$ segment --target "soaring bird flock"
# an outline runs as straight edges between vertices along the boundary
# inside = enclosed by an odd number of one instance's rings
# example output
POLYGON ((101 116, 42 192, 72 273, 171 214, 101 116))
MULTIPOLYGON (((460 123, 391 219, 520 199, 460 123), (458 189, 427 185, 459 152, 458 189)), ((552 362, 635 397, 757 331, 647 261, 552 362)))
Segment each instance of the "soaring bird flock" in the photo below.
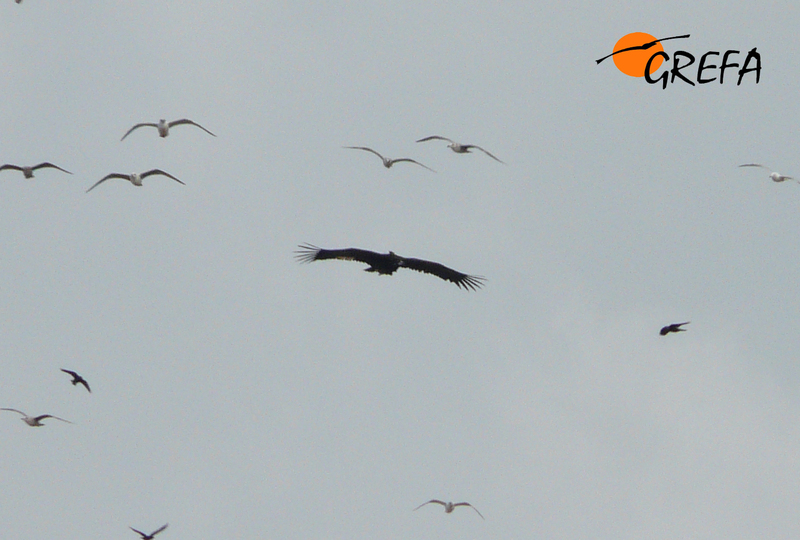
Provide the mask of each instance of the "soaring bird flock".
MULTIPOLYGON (((167 177, 174 180, 179 183, 185 185, 185 183, 174 176, 160 169, 152 169, 142 173, 132 173, 128 174, 120 173, 111 173, 103 177, 85 191, 88 193, 100 184, 110 179, 121 179, 129 181, 134 186, 141 187, 143 179, 155 175, 159 175, 167 177)), ((199 128, 213 136, 216 136, 205 128, 191 120, 187 119, 176 120, 168 123, 163 119, 156 123, 139 123, 130 128, 122 137, 121 141, 125 139, 129 134, 138 128, 146 126, 151 126, 157 128, 160 137, 168 137, 170 128, 177 125, 192 125, 199 128)), ((0 171, 7 170, 14 170, 21 171, 26 179, 32 179, 34 171, 43 168, 53 168, 69 174, 74 174, 49 162, 44 162, 34 166, 20 166, 9 164, 0 165, 0 171)))
MULTIPOLYGON (((364 271, 385 275, 391 275, 400 268, 404 268, 431 275, 452 283, 465 290, 476 290, 482 287, 487 278, 457 271, 437 262, 416 258, 403 257, 391 251, 383 254, 359 248, 325 249, 308 244, 301 244, 295 253, 298 261, 302 263, 332 259, 356 261, 369 265, 364 271)), ((87 189, 88 193, 109 179, 119 179, 129 181, 133 186, 142 187, 144 179, 153 176, 163 176, 184 185, 183 181, 162 169, 154 168, 141 173, 111 173, 101 178, 87 189)), ((119 141, 124 141, 132 132, 143 127, 155 127, 159 136, 163 138, 168 136, 172 127, 183 125, 194 126, 215 137, 216 135, 198 123, 185 118, 169 122, 162 119, 157 123, 138 123, 127 130, 119 141)), ((477 145, 461 144, 440 136, 430 136, 417 141, 443 140, 451 143, 447 146, 454 152, 460 154, 467 154, 473 149, 479 150, 497 162, 504 163, 491 153, 477 145)), ((390 168, 397 163, 411 163, 433 172, 431 168, 411 158, 387 158, 371 148, 363 146, 346 146, 342 148, 360 150, 374 154, 380 158, 384 167, 390 168)), ((0 171, 7 170, 21 171, 26 179, 33 179, 33 171, 50 167, 71 175, 67 170, 48 162, 44 162, 34 166, 21 166, 6 164, 0 167, 0 171)), ((21 415, 21 420, 31 427, 41 427, 45 425, 42 421, 49 418, 72 424, 69 420, 48 414, 32 416, 13 408, 2 408, 1 410, 15 412, 21 415)), ((430 503, 443 505, 446 514, 452 513, 455 507, 470 506, 483 519, 482 514, 468 502, 453 503, 432 499, 413 510, 430 503)), ((89 384, 81 375, 72 370, 61 369, 71 376, 72 385, 83 385, 87 391, 91 392, 89 384)), ((151 540, 167 528, 167 524, 148 534, 131 527, 130 529, 140 535, 141 540, 151 540)))
MULTIPOLYGON (((367 265, 366 272, 389 276, 395 273, 398 269, 405 268, 437 277, 467 291, 475 291, 483 287, 486 281, 485 277, 461 272, 437 262, 423 259, 400 256, 393 252, 382 253, 354 247, 331 249, 322 248, 303 242, 295 252, 295 257, 300 264, 326 260, 356 261, 367 265)), ((162 118, 156 123, 143 122, 135 124, 126 131, 120 140, 122 142, 135 131, 147 127, 156 129, 159 137, 164 138, 169 136, 172 128, 179 126, 191 126, 217 138, 217 135, 193 120, 184 118, 168 122, 162 118)), ((88 193, 109 179, 120 179, 130 182, 133 186, 142 187, 144 179, 154 176, 162 176, 186 186, 182 180, 159 168, 153 168, 141 173, 110 173, 99 179, 87 189, 88 193)), ((467 154, 474 150, 479 151, 498 163, 506 163, 482 147, 474 144, 463 144, 439 135, 432 135, 420 139, 415 142, 444 141, 455 154, 467 154)), ((53 169, 70 175, 74 173, 50 162, 43 162, 36 165, 26 166, 7 164, 0 166, 0 171, 20 171, 25 179, 33 179, 35 170, 53 169)), ((412 158, 388 158, 368 146, 343 146, 342 148, 368 152, 380 158, 383 166, 388 169, 398 163, 411 163, 432 172, 435 170, 412 158)), ((69 420, 50 414, 30 415, 18 409, 3 406, 0 410, 20 414, 21 420, 31 427, 42 427, 46 418, 72 424, 69 420)), ((445 513, 450 514, 458 507, 470 507, 484 520, 483 514, 469 502, 447 502, 437 499, 430 499, 412 510, 416 511, 429 504, 441 505, 445 513)), ((773 171, 767 166, 756 163, 738 165, 743 168, 760 168, 770 171, 769 178, 775 182, 783 182, 794 178, 773 171)), ((672 333, 686 332, 689 321, 669 324, 660 329, 659 333, 662 337, 672 333)), ((91 394, 90 385, 85 378, 73 370, 60 369, 71 377, 72 386, 81 385, 91 394)), ((148 534, 129 526, 143 540, 150 540, 167 529, 167 523, 148 534)), ((14 0, 19 4, 23 0, 14 0)))

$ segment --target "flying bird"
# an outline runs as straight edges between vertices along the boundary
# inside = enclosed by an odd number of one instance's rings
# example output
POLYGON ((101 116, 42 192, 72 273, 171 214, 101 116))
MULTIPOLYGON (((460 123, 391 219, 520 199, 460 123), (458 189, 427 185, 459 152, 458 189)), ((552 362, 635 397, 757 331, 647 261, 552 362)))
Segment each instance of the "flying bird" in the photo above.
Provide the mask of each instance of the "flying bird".
POLYGON ((33 172, 42 168, 54 168, 71 175, 72 173, 49 162, 44 162, 34 166, 20 166, 9 164, 0 165, 0 171, 5 170, 14 170, 21 171, 26 179, 34 178, 33 172))
POLYGON ((624 48, 616 51, 600 59, 596 60, 596 63, 599 64, 608 58, 616 55, 621 53, 638 50, 645 50, 649 49, 657 44, 657 43, 669 40, 677 39, 681 39, 690 38, 690 33, 685 35, 675 36, 665 38, 657 39, 653 41, 648 42, 641 45, 624 48))
POLYGON ((437 172, 432 169, 412 159, 408 158, 401 158, 393 159, 387 158, 383 156, 376 151, 370 148, 365 147, 346 146, 342 148, 353 149, 357 149, 367 151, 372 153, 379 157, 383 162, 383 164, 387 169, 392 167, 392 165, 398 162, 409 162, 414 163, 427 169, 433 172, 437 172))
POLYGON ((444 280, 454 283, 459 287, 468 290, 476 290, 482 286, 485 278, 481 276, 471 276, 449 268, 439 263, 420 259, 403 257, 391 252, 384 254, 356 248, 326 250, 309 244, 298 245, 302 250, 295 251, 297 259, 302 263, 308 263, 318 260, 334 259, 358 261, 370 265, 364 271, 388 275, 392 274, 399 268, 406 268, 434 275, 444 280))
POLYGON ((142 173, 133 173, 129 174, 113 173, 109 174, 97 182, 86 191, 87 193, 108 179, 117 178, 126 180, 131 182, 134 186, 141 187, 143 179, 149 176, 156 175, 162 175, 172 179, 185 186, 185 183, 173 176, 159 169, 153 169, 142 173))
POLYGON ((415 511, 424 506, 431 503, 435 503, 444 506, 445 513, 452 513, 455 507, 464 506, 470 507, 478 513, 482 519, 485 519, 483 515, 473 506, 467 502, 462 502, 456 503, 440 501, 441 500, 432 499, 422 504, 413 510, 415 511))
POLYGON ((73 423, 69 421, 52 415, 47 414, 34 417, 29 416, 25 413, 16 409, 8 408, 0 408, 2 410, 17 412, 24 417, 20 418, 30 426, 35 427, 45 426, 41 421, 47 418, 52 418, 68 423, 73 423))
POLYGON ((72 376, 72 382, 71 380, 72 385, 82 384, 91 394, 91 390, 87 381, 81 376, 76 372, 65 369, 61 369, 61 371, 66 373, 72 376))
POLYGON ((499 162, 505 164, 504 162, 486 150, 476 145, 468 144, 461 144, 445 137, 437 136, 430 136, 416 141, 417 142, 424 142, 432 140, 441 140, 449 142, 448 147, 453 151, 460 154, 469 153, 472 148, 477 149, 483 152, 490 157, 499 162))
POLYGON ((163 138, 168 137, 170 128, 178 125, 182 125, 186 124, 196 126, 209 134, 216 137, 217 136, 199 124, 189 119, 180 119, 167 123, 164 119, 160 119, 158 123, 139 123, 130 128, 121 139, 122 142, 131 132, 141 127, 153 127, 157 128, 159 136, 163 138))
POLYGON ((163 526, 149 534, 144 533, 131 527, 128 527, 132 530, 137 533, 141 536, 141 540, 153 540, 154 536, 161 532, 168 527, 168 523, 163 526))
POLYGON ((689 322, 685 322, 681 323, 676 323, 665 326, 660 330, 660 336, 664 336, 670 333, 674 333, 686 331, 686 329, 680 327, 684 325, 689 324, 689 322))
MULTIPOLYGON (((791 180, 795 178, 783 175, 777 172, 771 172, 769 176, 774 182, 782 182, 786 180, 791 180)), ((765 165, 752 163, 753 164, 743 164, 738 167, 757 167, 762 168, 768 170, 772 170, 765 165)))

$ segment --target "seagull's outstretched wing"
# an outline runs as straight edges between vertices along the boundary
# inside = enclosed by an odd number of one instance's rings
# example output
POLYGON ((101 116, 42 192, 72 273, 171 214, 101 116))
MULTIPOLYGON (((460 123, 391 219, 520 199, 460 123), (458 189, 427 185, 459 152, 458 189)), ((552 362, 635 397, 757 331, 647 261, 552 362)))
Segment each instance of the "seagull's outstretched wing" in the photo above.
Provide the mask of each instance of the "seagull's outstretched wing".
POLYGON ((62 418, 47 414, 43 415, 41 415, 34 418, 38 422, 46 418, 51 418, 59 420, 68 423, 73 424, 73 422, 71 422, 62 418))
POLYGON ((130 133, 137 129, 141 127, 153 127, 158 128, 158 124, 154 123, 140 123, 135 125, 126 132, 120 140, 121 141, 125 139, 130 133))
POLYGON ((770 170, 770 168, 762 164, 751 163, 749 164, 743 164, 738 166, 741 167, 756 167, 763 168, 769 170, 770 170))
POLYGON ((0 408, 0 410, 3 410, 16 412, 20 414, 25 417, 29 416, 25 413, 19 410, 11 408, 0 408))
POLYGON ((469 503, 465 502, 460 502, 453 505, 454 507, 463 506, 467 506, 471 508, 477 512, 480 517, 485 520, 485 517, 473 506, 469 503))
POLYGON ((44 162, 30 168, 34 171, 37 170, 41 168, 54 168, 66 173, 70 174, 74 174, 73 173, 55 165, 51 163, 47 162, 44 162))
POLYGON ((124 174, 116 173, 111 173, 101 179, 88 189, 86 190, 86 194, 92 190, 100 184, 104 182, 109 179, 116 178, 127 180, 129 180, 129 176, 124 174))
POLYGON ((410 162, 418 165, 432 172, 436 173, 436 171, 415 160, 408 158, 397 158, 399 159, 394 159, 393 162, 410 162))
POLYGON ((346 146, 342 148, 351 149, 357 149, 366 151, 370 152, 374 154, 383 160, 384 159, 386 158, 380 154, 376 151, 370 148, 366 147, 365 147, 346 146))
POLYGON ((149 176, 156 175, 162 175, 170 178, 176 181, 181 184, 185 185, 185 183, 168 173, 162 170, 158 169, 152 169, 145 172, 139 176, 143 179, 149 176))
POLYGON ((443 501, 434 499, 432 499, 420 505, 413 510, 414 511, 415 511, 424 506, 428 504, 433 503, 439 504, 445 506, 448 504, 443 501))
POLYGON ((197 127, 201 129, 211 135, 216 137, 216 135, 205 128, 199 124, 191 120, 187 119, 180 119, 168 123, 168 126, 171 128, 178 125, 192 125, 197 127))
POLYGON ((445 137, 435 135, 433 136, 429 136, 418 140, 415 142, 424 142, 432 140, 443 140, 452 143, 454 143, 454 141, 445 137))
POLYGON ((468 149, 474 148, 479 150, 483 152, 490 157, 501 163, 505 164, 505 162, 504 162, 486 150, 481 147, 477 146, 478 145, 466 144, 468 145, 463 145, 463 148, 468 149))
POLYGON ((5 170, 12 170, 23 171, 23 168, 19 166, 10 164, 5 164, 1 166, 0 167, 0 171, 5 170))

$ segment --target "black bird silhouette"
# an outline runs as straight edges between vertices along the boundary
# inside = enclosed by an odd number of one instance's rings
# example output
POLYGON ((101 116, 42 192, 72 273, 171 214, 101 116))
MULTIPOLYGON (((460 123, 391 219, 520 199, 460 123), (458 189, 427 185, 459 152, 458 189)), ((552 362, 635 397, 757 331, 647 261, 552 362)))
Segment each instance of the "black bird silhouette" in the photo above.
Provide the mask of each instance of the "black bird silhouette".
POLYGON ((689 324, 689 321, 681 323, 674 323, 663 327, 660 331, 660 335, 664 336, 670 333, 675 333, 685 331, 687 330, 681 327, 684 325, 689 324))
POLYGON ((388 275, 392 274, 399 268, 406 268, 434 275, 444 280, 454 283, 460 288, 468 290, 476 290, 482 286, 485 278, 481 276, 471 276, 449 268, 439 263, 420 259, 403 257, 391 252, 384 254, 356 248, 337 249, 327 250, 308 244, 298 245, 302 250, 295 251, 297 259, 302 263, 308 263, 318 260, 334 259, 358 261, 370 265, 365 271, 388 275))
POLYGON ((61 369, 61 371, 66 373, 72 376, 72 382, 71 380, 72 385, 82 384, 91 394, 91 390, 87 381, 81 376, 76 372, 65 369, 61 369))
POLYGON ((129 528, 140 535, 142 540, 153 540, 154 536, 161 532, 169 526, 166 523, 165 525, 154 531, 148 535, 142 532, 131 527, 129 528))
POLYGON ((655 40, 638 46, 634 46, 618 50, 600 59, 596 60, 596 63, 599 64, 603 61, 617 54, 630 51, 639 50, 646 50, 652 47, 657 43, 668 40, 677 39, 689 38, 691 34, 685 34, 687 35, 674 36, 655 40))

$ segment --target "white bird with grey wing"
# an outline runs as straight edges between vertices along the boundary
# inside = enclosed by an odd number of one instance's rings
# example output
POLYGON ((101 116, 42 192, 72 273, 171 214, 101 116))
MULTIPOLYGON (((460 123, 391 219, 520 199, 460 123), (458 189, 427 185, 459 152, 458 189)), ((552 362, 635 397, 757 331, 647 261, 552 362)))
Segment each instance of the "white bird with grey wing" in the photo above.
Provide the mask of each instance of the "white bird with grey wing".
POLYGON ((49 162, 44 162, 34 166, 20 166, 9 164, 0 165, 0 171, 7 170, 14 170, 21 171, 26 179, 30 179, 34 177, 33 172, 39 169, 46 168, 52 168, 57 169, 68 174, 74 174, 49 162))
POLYGON ((97 182, 85 191, 87 193, 102 183, 109 179, 116 178, 126 180, 135 186, 141 187, 143 179, 153 175, 162 175, 172 179, 185 186, 185 183, 168 173, 159 169, 152 169, 142 173, 132 173, 128 174, 118 173, 113 173, 109 174, 97 182))
POLYGON ((40 427, 45 425, 41 421, 47 418, 52 418, 68 423, 72 424, 73 422, 51 415, 47 414, 34 417, 30 416, 23 412, 19 410, 11 408, 0 408, 0 410, 11 411, 16 412, 22 415, 21 419, 31 427, 40 427))
POLYGON ((455 508, 461 506, 466 506, 471 508, 476 511, 481 518, 485 519, 483 515, 473 506, 467 502, 451 503, 453 502, 445 502, 440 500, 432 499, 422 504, 413 510, 415 511, 424 506, 431 503, 439 504, 444 506, 445 513, 452 513, 455 508))
POLYGON ((771 168, 761 164, 752 163, 750 164, 743 164, 738 167, 756 167, 765 169, 771 172, 769 176, 774 182, 781 182, 794 179, 794 178, 789 176, 783 175, 777 172, 771 171, 771 168))
POLYGON ((408 162, 416 164, 433 172, 437 172, 432 169, 422 164, 415 160, 408 158, 398 158, 394 159, 390 158, 386 158, 376 151, 368 147, 346 146, 342 148, 351 149, 357 149, 367 151, 372 153, 381 158, 383 164, 387 169, 392 167, 395 163, 402 162, 408 162))
POLYGON ((180 125, 192 125, 201 129, 211 135, 216 137, 216 135, 194 121, 187 119, 181 119, 170 122, 168 122, 164 119, 160 119, 158 123, 140 123, 135 125, 126 132, 121 139, 122 142, 131 132, 141 127, 155 127, 158 131, 159 136, 163 138, 168 137, 170 128, 180 125))
POLYGON ((415 142, 424 142, 432 140, 441 140, 449 142, 448 146, 453 152, 461 154, 470 153, 470 149, 478 149, 493 159, 501 163, 506 164, 504 162, 483 148, 476 145, 459 143, 447 138, 439 136, 430 136, 418 140, 415 142))

